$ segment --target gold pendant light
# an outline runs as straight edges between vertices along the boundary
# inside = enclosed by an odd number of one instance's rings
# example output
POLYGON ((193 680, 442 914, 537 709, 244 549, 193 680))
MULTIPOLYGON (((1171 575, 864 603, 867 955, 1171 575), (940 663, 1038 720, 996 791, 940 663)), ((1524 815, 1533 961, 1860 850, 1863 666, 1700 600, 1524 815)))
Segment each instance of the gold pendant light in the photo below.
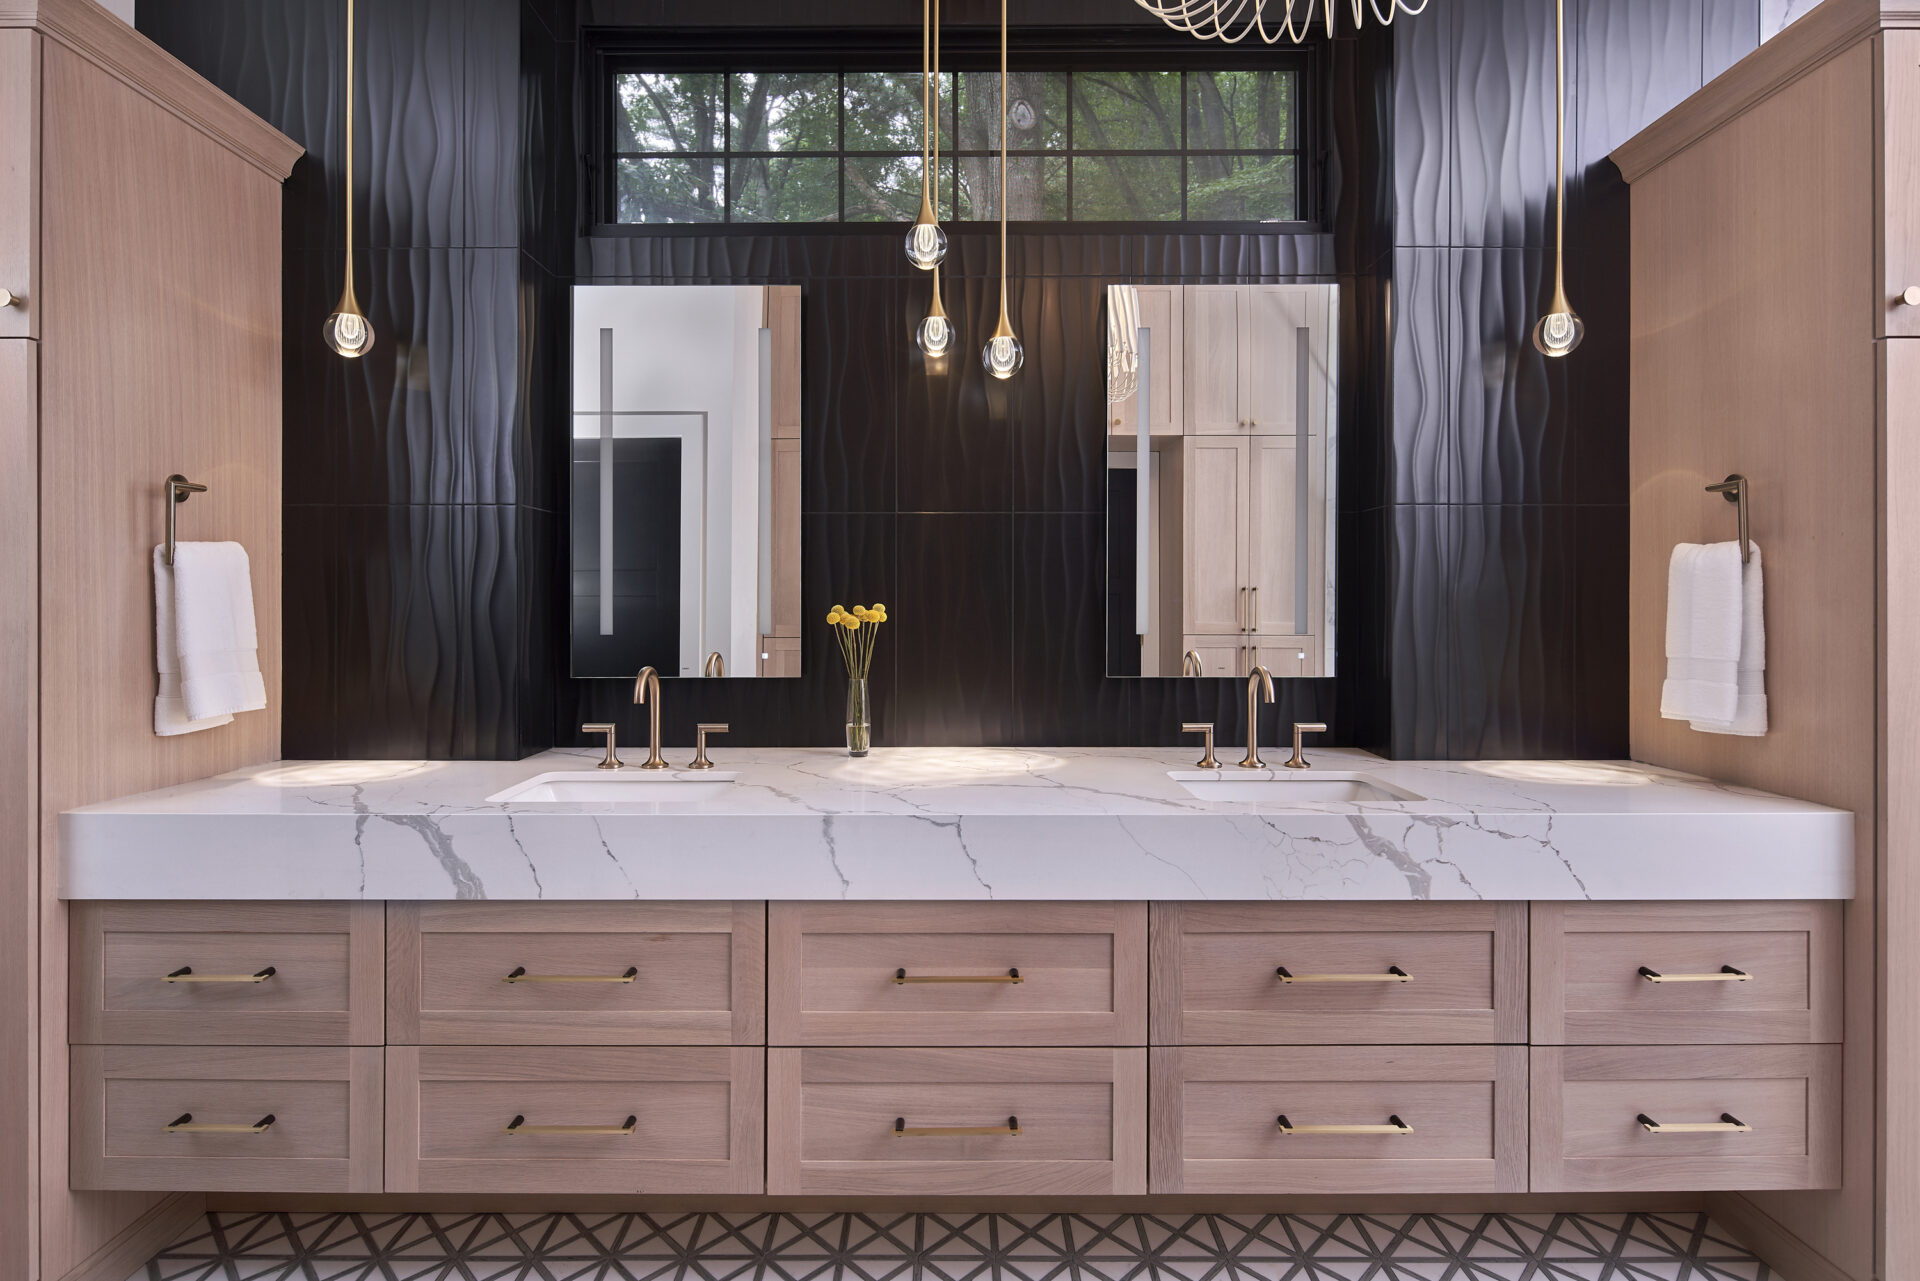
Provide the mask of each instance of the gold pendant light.
POLYGON ((343 292, 334 311, 323 324, 323 339, 335 353, 343 357, 356 358, 370 350, 374 341, 373 327, 359 308, 353 287, 354 103, 354 0, 346 0, 346 47, 345 208, 345 278, 343 292))
POLYGON ((1565 295, 1563 269, 1565 189, 1564 134, 1565 83, 1564 78, 1564 0, 1556 0, 1555 15, 1556 59, 1556 167, 1554 291, 1548 311, 1536 324, 1532 332, 1532 341, 1539 351, 1548 357, 1564 357, 1578 347, 1584 336, 1584 323, 1571 307, 1565 295))
POLYGON ((929 63, 929 41, 937 27, 937 9, 929 9, 931 0, 923 0, 923 60, 922 71, 923 105, 922 200, 919 215, 906 237, 905 247, 909 262, 920 270, 934 270, 947 252, 947 236, 936 219, 929 193, 930 141, 933 113, 930 101, 932 75, 929 63))
POLYGON ((982 352, 983 364, 990 375, 999 380, 1009 379, 1020 369, 1024 359, 1023 349, 1010 324, 1007 306, 1007 151, 1008 147, 1007 72, 1007 53, 1008 37, 1007 0, 1001 0, 1000 139, 1000 292, 998 325, 982 352))
MULTIPOLYGON (((915 341, 928 359, 942 359, 951 348, 954 336, 953 327, 943 308, 938 259, 932 266, 932 297, 929 312, 916 328, 915 341)), ((938 146, 939 92, 939 0, 932 0, 931 73, 930 107, 926 108, 935 122, 923 158, 923 203, 925 203, 929 169, 933 186, 932 211, 937 215, 939 177, 938 146)), ((943 256, 945 249, 945 238, 942 232, 940 244, 943 256)), ((923 105, 927 99, 926 86, 923 82, 923 105)))

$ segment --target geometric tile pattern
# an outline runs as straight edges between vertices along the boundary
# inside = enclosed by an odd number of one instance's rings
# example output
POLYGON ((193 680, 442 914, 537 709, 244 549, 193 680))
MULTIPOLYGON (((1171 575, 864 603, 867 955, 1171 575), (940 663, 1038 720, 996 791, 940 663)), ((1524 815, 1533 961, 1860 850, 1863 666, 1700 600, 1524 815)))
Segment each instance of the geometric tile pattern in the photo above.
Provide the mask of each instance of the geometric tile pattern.
POLYGON ((327 1214, 213 1213, 128 1281, 1771 1281, 1766 1266, 1699 1214, 1212 1214, 790 1213, 327 1214))

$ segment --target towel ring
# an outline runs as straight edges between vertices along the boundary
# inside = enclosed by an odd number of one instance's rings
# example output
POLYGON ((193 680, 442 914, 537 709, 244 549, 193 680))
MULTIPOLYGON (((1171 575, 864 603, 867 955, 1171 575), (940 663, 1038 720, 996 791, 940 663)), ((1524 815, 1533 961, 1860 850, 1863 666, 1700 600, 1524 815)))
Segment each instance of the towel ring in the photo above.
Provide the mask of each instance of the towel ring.
POLYGON ((1722 494, 1726 501, 1737 504, 1738 537, 1743 565, 1751 561, 1749 522, 1748 482, 1743 474, 1735 473, 1728 475, 1723 482, 1706 486, 1706 492, 1722 494))
POLYGON ((176 506, 186 501, 191 494, 206 492, 207 486, 191 482, 177 473, 166 478, 164 485, 166 492, 164 562, 168 567, 174 566, 176 546, 176 506))

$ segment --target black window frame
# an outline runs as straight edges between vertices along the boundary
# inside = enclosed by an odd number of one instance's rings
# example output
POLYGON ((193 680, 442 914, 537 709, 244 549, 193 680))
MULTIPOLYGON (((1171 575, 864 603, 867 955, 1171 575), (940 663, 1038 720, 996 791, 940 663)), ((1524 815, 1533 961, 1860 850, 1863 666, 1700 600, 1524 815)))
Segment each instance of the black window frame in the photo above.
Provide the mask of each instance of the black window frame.
MULTIPOLYGON (((918 28, 855 31, 619 28, 583 32, 584 112, 589 147, 584 157, 591 235, 860 234, 906 225, 904 221, 846 220, 845 161, 851 157, 897 156, 901 152, 845 149, 845 73, 875 71, 914 73, 921 59, 918 28), (839 144, 833 151, 729 153, 715 157, 727 186, 733 182, 730 160, 761 156, 832 158, 841 169, 835 221, 736 221, 629 223, 616 221, 618 156, 613 152, 614 83, 620 73, 837 73, 839 144)), ((1067 168, 1066 219, 1009 223, 1024 230, 1069 228, 1085 232, 1179 230, 1219 233, 1314 234, 1324 229, 1323 207, 1327 150, 1320 109, 1324 41, 1284 49, 1225 47, 1176 33, 1136 28, 1016 28, 1008 61, 1011 69, 1056 72, 1136 71, 1285 70, 1294 72, 1294 146, 1277 150, 1072 149, 1073 102, 1065 103, 1067 147, 1056 150, 1020 150, 1013 156, 1057 156, 1067 168), (1072 220, 1072 161, 1077 156, 1182 157, 1181 212, 1187 200, 1184 164, 1189 155, 1294 155, 1297 217, 1292 220, 1072 220)), ((942 32, 942 72, 998 72, 997 30, 961 27, 942 32)), ((958 220, 950 209, 942 221, 958 234, 998 226, 994 220, 958 220)), ((945 165, 965 152, 942 150, 943 179, 958 179, 945 165)), ((1183 76, 1180 109, 1183 145, 1188 124, 1183 76)))

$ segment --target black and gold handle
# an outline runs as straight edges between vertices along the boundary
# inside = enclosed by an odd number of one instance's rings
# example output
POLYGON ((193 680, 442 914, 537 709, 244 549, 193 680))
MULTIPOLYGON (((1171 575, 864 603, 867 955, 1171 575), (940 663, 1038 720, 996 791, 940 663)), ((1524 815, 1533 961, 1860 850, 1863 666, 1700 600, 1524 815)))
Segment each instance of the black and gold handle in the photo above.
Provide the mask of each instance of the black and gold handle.
POLYGON ((1276 978, 1283 984, 1308 983, 1407 983, 1412 981, 1412 976, 1398 965, 1390 965, 1383 973, 1338 973, 1294 974, 1284 966, 1276 966, 1276 978))
POLYGON ((509 984, 601 983, 613 983, 630 984, 637 979, 637 967, 630 966, 622 973, 611 975, 545 975, 529 974, 524 967, 516 967, 501 979, 509 984))
POLYGON ((962 983, 983 984, 1020 984, 1025 981, 1017 968, 1011 968, 1004 974, 966 975, 932 975, 910 976, 905 968, 898 968, 892 980, 894 985, 962 983))
POLYGON ((1348 1124, 1294 1125, 1284 1113, 1277 1117, 1278 1130, 1283 1136, 1306 1135, 1405 1135, 1413 1132, 1413 1128, 1398 1115, 1390 1115, 1386 1124, 1348 1124))
POLYGON ((988 1136, 1017 1137, 1023 1133, 1017 1116, 1009 1116, 1004 1126, 909 1127, 903 1117, 895 1117, 892 1132, 894 1138, 988 1136))
POLYGON ((194 1122, 192 1113, 184 1113, 163 1128, 166 1133, 212 1133, 255 1134, 264 1133, 275 1124, 276 1116, 269 1113, 256 1123, 216 1123, 194 1122))
POLYGON ((1751 979, 1751 975, 1730 965, 1724 965, 1716 972, 1685 973, 1669 974, 1660 972, 1643 965, 1638 968, 1637 973, 1643 979, 1654 984, 1709 982, 1745 982, 1751 979))
POLYGON ((190 966, 184 966, 163 976, 161 981, 169 983, 239 983, 258 984, 273 978, 278 971, 271 965, 252 973, 226 974, 195 974, 190 966))
POLYGON ((516 1114, 504 1129, 506 1135, 592 1135, 631 1136, 637 1127, 637 1116, 630 1114, 621 1125, 613 1126, 567 1125, 528 1125, 523 1114, 516 1114))

